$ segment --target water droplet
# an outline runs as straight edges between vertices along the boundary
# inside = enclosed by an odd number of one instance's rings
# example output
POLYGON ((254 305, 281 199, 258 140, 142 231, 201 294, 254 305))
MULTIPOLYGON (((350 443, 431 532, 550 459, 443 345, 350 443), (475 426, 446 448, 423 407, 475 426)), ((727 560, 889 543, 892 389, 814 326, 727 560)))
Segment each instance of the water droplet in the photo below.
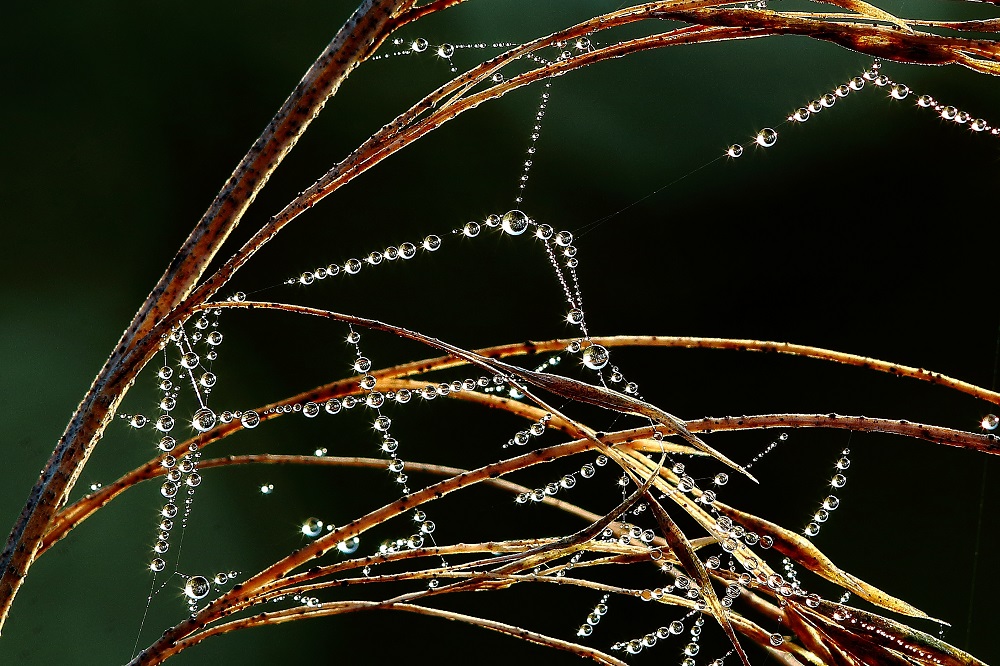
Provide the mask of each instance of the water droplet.
POLYGON ((202 599, 207 596, 211 589, 211 584, 207 578, 199 575, 190 577, 186 582, 184 590, 185 595, 191 599, 196 601, 202 599))
POLYGON ((340 542, 337 547, 340 552, 348 555, 356 552, 359 546, 360 540, 358 536, 353 536, 346 540, 340 542))
POLYGON ((820 525, 814 522, 809 522, 804 531, 805 535, 810 537, 814 536, 818 534, 820 530, 820 525))
POLYGON ((891 86, 890 94, 892 98, 899 100, 905 99, 908 95, 910 91, 906 85, 900 83, 896 83, 891 86))
POLYGON ((196 411, 192 418, 192 425, 198 432, 205 432, 213 428, 217 422, 216 414, 210 408, 204 407, 196 411))
POLYGON ((779 646, 783 644, 784 640, 781 634, 777 633, 772 633, 769 637, 769 643, 773 646, 779 646))
POLYGON ((941 109, 940 114, 943 119, 948 120, 955 120, 958 115, 958 110, 956 107, 948 105, 941 109))
POLYGON ((835 474, 831 480, 831 487, 841 488, 847 483, 847 476, 840 474, 835 474))
POLYGON ((185 479, 185 483, 190 487, 194 488, 201 484, 202 478, 199 473, 195 472, 190 472, 185 479))
POLYGON ((129 424, 132 428, 139 429, 143 428, 148 422, 148 420, 145 416, 140 414, 137 414, 130 417, 129 424))
POLYGON ((807 121, 810 115, 810 111, 806 108, 803 107, 796 110, 792 115, 792 119, 799 122, 803 122, 807 121))
POLYGON ((314 517, 310 517, 304 521, 300 529, 302 534, 308 537, 316 537, 320 535, 324 525, 322 521, 314 517))
POLYGON ((214 580, 215 584, 219 585, 223 585, 227 583, 229 579, 228 575, 224 572, 220 572, 215 575, 214 580))
POLYGON ((202 374, 199 380, 200 385, 206 388, 210 388, 214 386, 217 382, 217 377, 214 373, 210 372, 206 372, 202 374))
POLYGON ((856 91, 860 90, 864 87, 865 83, 865 79, 859 76, 858 76, 851 79, 848 84, 851 89, 856 91))
POLYGON ((777 137, 777 132, 771 128, 764 128, 758 132, 755 139, 756 143, 762 147, 771 147, 776 143, 777 137))
POLYGON ((574 308, 575 309, 571 309, 567 315, 566 320, 571 324, 580 324, 584 318, 584 314, 582 310, 574 308))
POLYGON ((438 250, 441 246, 442 242, 439 236, 433 235, 427 235, 422 243, 422 245, 426 251, 434 251, 438 250))
POLYGON ((542 240, 546 240, 551 239, 554 233, 554 229, 550 225, 546 224, 541 224, 536 228, 535 235, 538 238, 542 240))
POLYGON ((383 415, 376 418, 374 422, 373 427, 377 430, 381 432, 386 432, 390 428, 391 424, 391 419, 383 415))
POLYGON ((583 351, 582 359, 585 366, 594 370, 599 370, 608 364, 610 356, 608 350, 602 345, 592 344, 583 351))
POLYGON ((462 232, 464 236, 471 238, 475 237, 479 235, 481 228, 477 222, 471 221, 464 225, 462 232))
POLYGON ((527 229, 529 225, 529 219, 527 215, 519 210, 511 210, 504 214, 501 220, 502 230, 508 234, 515 236, 523 234, 527 229))
POLYGON ((313 418, 317 416, 320 412, 320 407, 314 402, 309 401, 305 403, 302 408, 302 412, 305 417, 309 418, 313 418))
POLYGON ((686 645, 683 650, 683 653, 688 656, 694 656, 698 654, 700 650, 699 643, 691 642, 686 645))
POLYGON ((157 376, 161 379, 170 379, 173 374, 173 369, 169 367, 165 366, 160 368, 157 372, 157 376))
POLYGON ((411 46, 411 50, 418 53, 423 52, 428 48, 428 43, 426 39, 422 38, 418 38, 412 42, 411 46))
POLYGON ((416 255, 416 247, 413 243, 407 242, 403 242, 399 247, 399 255, 402 259, 406 260, 411 259, 416 255))
POLYGON ((845 457, 841 457, 835 464, 836 468, 840 470, 845 470, 849 468, 851 464, 850 458, 845 457))
POLYGON ((438 47, 437 52, 439 57, 447 59, 451 58, 454 53, 454 46, 448 43, 445 43, 438 47))
POLYGON ((264 495, 269 495, 273 493, 274 488, 273 484, 265 483, 260 486, 259 489, 260 493, 264 495))
POLYGON ((367 358, 362 356, 357 358, 354 363, 353 367, 355 371, 364 373, 368 371, 371 367, 371 361, 367 358))
POLYGON ((428 520, 424 520, 420 526, 420 531, 426 534, 430 534, 434 532, 436 528, 435 522, 428 520))
POLYGON ((241 423, 244 428, 252 429, 258 426, 260 422, 260 416, 255 410, 249 410, 244 412, 240 418, 241 423))
POLYGON ((350 258, 345 263, 344 268, 345 272, 351 275, 355 275, 359 273, 362 269, 362 265, 361 261, 355 258, 350 258))
POLYGON ((580 473, 583 478, 591 478, 595 475, 596 471, 593 465, 588 463, 582 466, 580 470, 580 473))
POLYGON ((744 150, 742 145, 737 144, 733 144, 728 148, 726 152, 729 157, 734 158, 739 158, 743 154, 744 150))
POLYGON ((182 366, 187 369, 191 369, 195 368, 199 365, 200 359, 196 353, 192 352, 186 352, 181 357, 180 361, 182 366))
POLYGON ((996 415, 992 414, 988 414, 982 418, 980 425, 985 430, 992 431, 996 429, 1000 423, 1000 418, 996 415))
POLYGON ((822 504, 824 509, 828 510, 834 510, 839 507, 840 501, 836 496, 830 495, 823 500, 822 504))
POLYGON ((155 558, 149 563, 149 568, 151 571, 158 572, 163 571, 165 567, 165 561, 161 558, 155 558))

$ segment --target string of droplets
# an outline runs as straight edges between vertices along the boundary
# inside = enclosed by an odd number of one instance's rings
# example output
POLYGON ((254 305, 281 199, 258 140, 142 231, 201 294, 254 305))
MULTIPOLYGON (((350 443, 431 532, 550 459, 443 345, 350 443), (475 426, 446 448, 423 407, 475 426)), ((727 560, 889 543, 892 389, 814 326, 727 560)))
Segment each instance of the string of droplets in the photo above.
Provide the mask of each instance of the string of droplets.
MULTIPOLYGON (((196 612, 198 602, 208 596, 213 588, 220 589, 239 575, 237 571, 219 572, 210 578, 199 574, 184 574, 177 567, 180 557, 179 546, 173 573, 156 589, 156 576, 166 569, 165 556, 170 549, 172 533, 179 532, 182 540, 191 515, 196 489, 203 482, 197 466, 201 455, 197 441, 192 441, 187 452, 178 459, 173 453, 177 442, 171 434, 178 422, 172 414, 187 385, 199 405, 191 419, 191 425, 199 434, 215 426, 217 418, 207 405, 208 397, 217 381, 215 374, 203 363, 216 361, 223 334, 218 330, 220 310, 216 309, 203 314, 193 321, 190 335, 183 326, 173 330, 161 345, 163 364, 156 374, 157 387, 161 394, 158 404, 159 414, 151 426, 162 435, 157 444, 160 466, 166 470, 159 492, 167 500, 159 512, 152 558, 147 566, 153 574, 152 588, 147 598, 147 612, 154 596, 164 589, 175 574, 185 579, 183 596, 191 613, 196 612), (176 376, 180 383, 174 384, 175 370, 171 365, 169 351, 171 347, 176 348, 178 369, 176 376), (188 489, 182 513, 178 506, 177 496, 184 487, 188 489)), ((122 414, 131 428, 143 429, 151 421, 141 414, 122 414)))
MULTIPOLYGON (((932 110, 945 120, 968 126, 971 131, 980 133, 986 132, 994 136, 1000 135, 1000 128, 992 125, 982 117, 974 118, 970 113, 955 106, 942 104, 928 94, 917 95, 908 85, 895 81, 881 72, 881 62, 876 58, 869 69, 805 105, 797 109, 786 118, 787 122, 802 123, 808 121, 810 117, 834 106, 838 100, 865 89, 867 82, 879 88, 886 88, 891 99, 902 100, 915 95, 917 107, 932 110)), ((745 144, 731 144, 725 153, 731 158, 737 158, 743 155, 746 148, 754 144, 763 148, 769 148, 775 145, 778 137, 777 131, 769 127, 765 127, 758 132, 752 142, 745 144)))

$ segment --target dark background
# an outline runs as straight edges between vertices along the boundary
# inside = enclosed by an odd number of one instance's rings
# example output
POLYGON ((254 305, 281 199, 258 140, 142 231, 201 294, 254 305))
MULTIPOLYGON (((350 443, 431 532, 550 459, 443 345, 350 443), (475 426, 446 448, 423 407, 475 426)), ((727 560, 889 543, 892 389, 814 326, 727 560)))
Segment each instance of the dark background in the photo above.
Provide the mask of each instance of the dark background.
MULTIPOLYGON (((868 88, 798 127, 782 121, 791 111, 864 70, 870 59, 821 43, 789 37, 669 49, 592 67, 554 81, 524 207, 535 219, 576 232, 585 305, 592 334, 643 333, 763 338, 817 345, 922 366, 986 386, 994 384, 998 328, 995 288, 997 141, 868 88), (748 143, 764 125, 779 129, 779 142, 770 150, 749 149, 739 161, 715 160, 731 142, 748 143), (580 229, 683 177, 680 181, 582 235, 580 229)), ((0 27, 3 152, 0 180, 4 259, 0 264, 0 438, 3 448, 0 524, 11 525, 69 416, 130 318, 211 198, 301 75, 352 9, 352 3, 24 3, 0 27)), ((381 318, 469 347, 569 335, 561 293, 545 259, 530 241, 484 234, 471 243, 447 237, 452 227, 510 209, 540 90, 532 87, 460 117, 329 198, 284 231, 236 279, 231 289, 381 318), (272 286, 299 272, 433 233, 446 237, 440 253, 303 289, 272 286)), ((760 489, 733 480, 721 498, 797 529, 820 501, 839 450, 849 444, 853 461, 842 505, 815 541, 841 566, 953 625, 944 637, 989 662, 1000 657, 993 640, 998 467, 969 452, 893 437, 802 430, 757 465, 760 489)), ((3 664, 111 664, 127 662, 144 609, 158 493, 148 485, 113 502, 36 563, 13 608, 0 645, 3 664)), ((617 350, 613 360, 656 403, 683 417, 780 412, 831 412, 900 418, 974 430, 990 406, 936 387, 812 361, 711 351, 617 350)), ((394 497, 394 485, 380 472, 245 468, 206 472, 178 567, 187 574, 237 569, 247 576, 302 543, 295 527, 309 514, 337 524, 394 497), (276 484, 270 498, 253 492, 263 480, 276 484)), ((486 663, 571 659, 483 631, 423 618, 363 614, 243 632, 211 640, 177 657, 177 664, 257 663, 306 659, 435 662, 460 648, 486 663)), ((353 75, 276 175, 233 237, 237 243, 378 127, 449 76, 448 67, 429 54, 368 64, 353 75)), ((259 313, 225 315, 215 405, 236 408, 265 403, 349 372, 343 328, 259 313)), ((470 466, 495 458, 519 423, 440 400, 390 411, 404 458, 470 466)), ((618 6, 612 1, 477 1, 403 30, 401 38, 426 37, 432 44, 526 40, 618 6)), ((442 541, 570 532, 580 525, 544 508, 517 509, 506 495, 479 490, 432 508, 442 541)), ((341 417, 273 423, 221 445, 219 450, 377 455, 365 417, 358 411, 341 417)), ((597 600, 594 593, 527 589, 441 603, 569 638, 597 600)), ((957 67, 921 68, 886 63, 883 71, 913 88, 1000 124, 1000 83, 957 67)), ((154 436, 115 424, 81 477, 73 498, 151 457, 154 436)), ((619 599, 589 642, 603 647, 665 625, 677 613, 619 599)), ((184 616, 176 584, 155 599, 139 642, 142 647, 184 616)), ((417 345, 370 333, 362 344, 377 366, 432 355, 417 345)), ((774 433, 716 434, 711 443, 744 462, 766 447, 774 433)), ((613 506, 612 471, 607 470, 566 497, 599 511, 613 506)), ((991 7, 906 2, 908 16, 988 17, 991 7)), ((153 377, 142 375, 121 411, 154 414, 153 377)), ((574 470, 574 461, 521 478, 530 486, 574 470)), ((361 542, 364 552, 410 528, 391 525, 361 542)), ((723 655, 715 628, 706 630, 704 660, 723 655)), ((498 51, 487 49, 455 54, 460 69, 498 51)), ((639 656, 675 658, 681 642, 639 656)), ((836 599, 836 589, 805 577, 806 585, 836 599)), ((591 414, 595 428, 616 427, 609 417, 591 414)), ((719 470, 702 463, 694 475, 705 479, 719 470)))

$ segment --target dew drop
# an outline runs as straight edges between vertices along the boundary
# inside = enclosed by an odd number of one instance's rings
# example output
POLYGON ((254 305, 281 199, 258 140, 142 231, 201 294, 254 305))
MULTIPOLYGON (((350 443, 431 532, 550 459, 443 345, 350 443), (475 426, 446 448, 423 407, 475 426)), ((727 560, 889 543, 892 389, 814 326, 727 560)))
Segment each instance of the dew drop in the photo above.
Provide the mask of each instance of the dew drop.
POLYGON ((132 428, 139 429, 143 428, 148 422, 148 420, 145 416, 140 414, 137 414, 130 417, 129 424, 132 428))
POLYGON ((738 144, 734 144, 728 147, 726 152, 729 157, 734 158, 738 158, 743 154, 744 150, 742 146, 738 144))
POLYGON ((440 248, 442 243, 441 238, 433 234, 426 236, 422 244, 425 250, 431 251, 435 251, 440 248))
POLYGON ((210 409, 205 406, 196 411, 192 418, 192 425, 198 432, 205 432, 213 428, 217 422, 216 414, 210 409))
POLYGON ((995 430, 1000 424, 1000 417, 994 414, 988 414, 983 417, 980 424, 982 429, 986 430, 991 431, 995 430))
POLYGON ((262 484, 259 488, 259 492, 264 495, 269 495, 273 493, 274 488, 273 484, 268 483, 262 484))
POLYGON ((475 237, 479 235, 481 228, 477 222, 471 221, 464 225, 462 232, 464 236, 471 238, 475 237))
POLYGON ((438 47, 437 51, 437 55, 442 58, 448 59, 451 58, 454 53, 454 46, 448 43, 445 43, 438 47))
POLYGON ((187 369, 191 369, 195 368, 199 365, 200 359, 196 353, 192 352, 186 352, 181 357, 180 361, 182 366, 187 369))
POLYGON ((217 377, 214 373, 210 372, 206 372, 202 374, 199 380, 200 385, 206 388, 210 388, 214 386, 217 382, 217 377))
POLYGON ((585 366, 593 370, 599 370, 606 366, 609 361, 610 356, 608 350, 602 345, 592 344, 583 351, 582 360, 585 366))
POLYGON ((317 416, 320 412, 320 407, 314 402, 309 401, 305 403, 302 408, 302 412, 305 417, 309 418, 313 418, 317 416))
POLYGON ((340 542, 337 547, 340 552, 344 554, 351 554, 357 551, 360 541, 359 536, 353 536, 346 540, 340 542))
POLYGON ((411 259, 416 255, 416 247, 413 243, 407 242, 403 242, 399 247, 399 255, 402 259, 406 260, 411 259))
POLYGON ((156 421, 156 429, 162 432, 169 432, 174 429, 174 418, 168 414, 162 414, 156 421))
POLYGON ((551 238, 554 233, 554 229, 550 225, 546 224, 541 224, 536 228, 535 235, 538 239, 543 240, 547 240, 551 238))
POLYGON ((777 137, 777 132, 771 128, 764 128, 758 132, 755 139, 756 143, 762 147, 771 147, 776 143, 777 137))
POLYGON ((905 99, 908 95, 910 91, 906 85, 900 83, 896 83, 891 86, 890 94, 892 98, 899 100, 905 99))
POLYGON ((412 42, 410 47, 411 51, 419 53, 425 51, 428 47, 428 43, 426 39, 422 38, 418 38, 412 42))
POLYGON ((316 537, 320 535, 324 525, 322 521, 314 517, 310 517, 304 521, 300 528, 302 534, 308 537, 316 537))
POLYGON ((150 562, 149 569, 154 572, 159 572, 164 570, 165 566, 165 561, 161 558, 155 558, 150 562))
POLYGON ((243 427, 248 429, 252 429, 258 426, 260 422, 260 416, 255 410, 248 410, 242 414, 240 420, 243 427))
POLYGON ((190 577, 186 582, 184 590, 185 595, 191 599, 196 601, 202 599, 207 596, 211 588, 211 584, 207 578, 199 575, 190 577))
POLYGON ((513 236, 521 235, 528 229, 528 216, 520 210, 511 210, 504 214, 501 220, 501 225, 504 232, 513 236))

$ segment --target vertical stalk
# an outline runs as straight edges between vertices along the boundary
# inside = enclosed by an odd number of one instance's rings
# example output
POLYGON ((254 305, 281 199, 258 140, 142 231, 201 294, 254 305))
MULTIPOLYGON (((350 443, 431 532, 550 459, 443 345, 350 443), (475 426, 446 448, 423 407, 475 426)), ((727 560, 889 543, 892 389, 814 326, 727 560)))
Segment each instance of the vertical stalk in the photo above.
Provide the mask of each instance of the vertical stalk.
POLYGON ((30 494, 0 557, 0 629, 2 629, 13 601, 39 549, 44 534, 58 509, 63 506, 90 454, 137 375, 159 345, 150 332, 169 320, 173 308, 192 292, 212 259, 271 175, 352 70, 372 54, 397 25, 399 15, 413 7, 417 0, 364 0, 307 72, 260 136, 190 234, 130 324, 74 414, 30 494))

